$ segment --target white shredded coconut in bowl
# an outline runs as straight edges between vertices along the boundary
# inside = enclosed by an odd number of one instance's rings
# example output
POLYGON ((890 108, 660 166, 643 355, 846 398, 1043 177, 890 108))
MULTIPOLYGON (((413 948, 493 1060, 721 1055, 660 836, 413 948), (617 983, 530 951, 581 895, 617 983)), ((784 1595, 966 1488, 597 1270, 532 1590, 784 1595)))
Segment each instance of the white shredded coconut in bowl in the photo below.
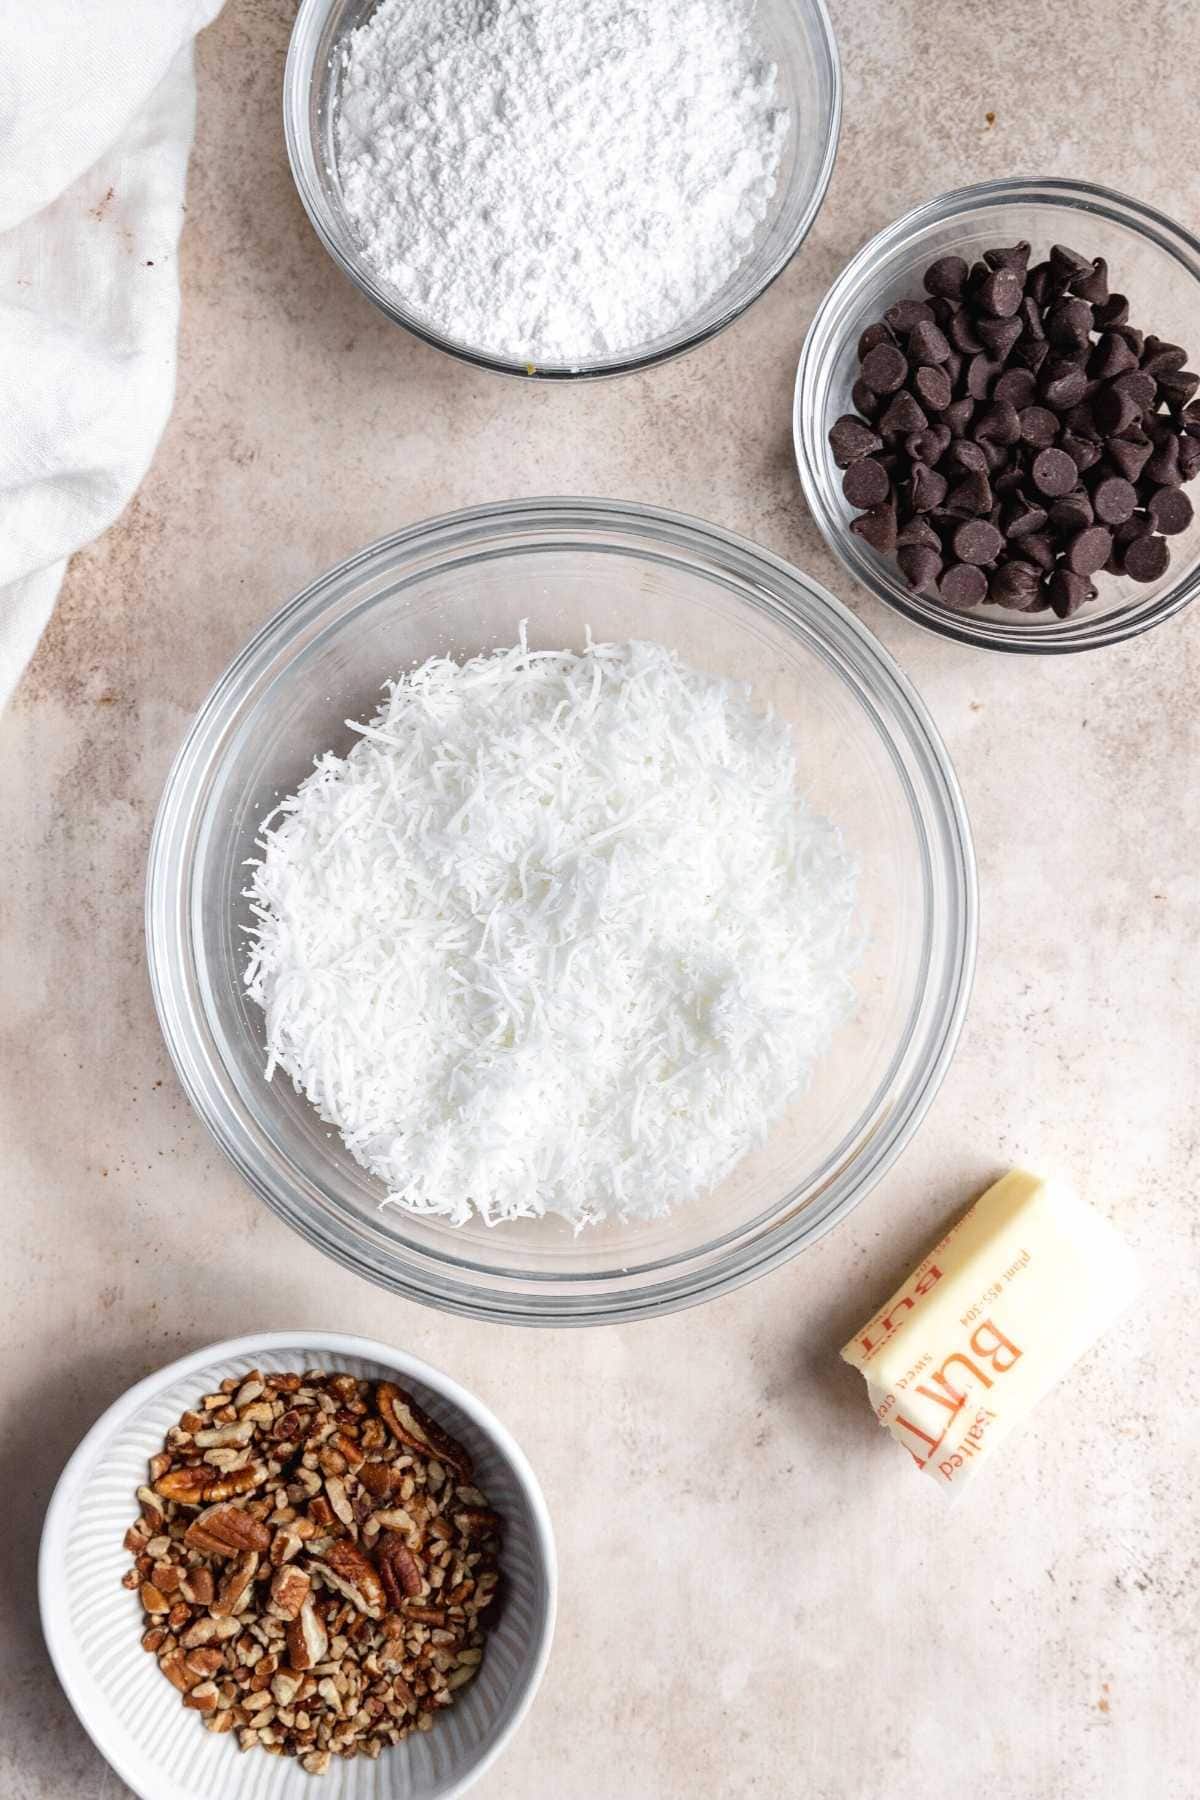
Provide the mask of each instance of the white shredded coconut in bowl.
POLYGON ((749 0, 383 0, 342 45, 334 124, 335 159, 345 213, 366 264, 428 328, 472 349, 513 360, 564 365, 626 354, 687 326, 721 290, 752 248, 774 197, 790 121, 749 0))
POLYGON ((833 824, 813 814, 802 797, 790 729, 754 704, 749 688, 693 670, 658 643, 589 644, 583 653, 529 650, 523 630, 519 644, 463 663, 437 657, 387 686, 387 700, 346 757, 328 754, 265 822, 248 894, 255 920, 245 985, 265 1013, 269 1076, 281 1067, 397 1205, 461 1225, 560 1214, 577 1228, 607 1218, 651 1220, 716 1185, 798 1096, 854 1001, 851 977, 858 950, 854 867, 833 824))

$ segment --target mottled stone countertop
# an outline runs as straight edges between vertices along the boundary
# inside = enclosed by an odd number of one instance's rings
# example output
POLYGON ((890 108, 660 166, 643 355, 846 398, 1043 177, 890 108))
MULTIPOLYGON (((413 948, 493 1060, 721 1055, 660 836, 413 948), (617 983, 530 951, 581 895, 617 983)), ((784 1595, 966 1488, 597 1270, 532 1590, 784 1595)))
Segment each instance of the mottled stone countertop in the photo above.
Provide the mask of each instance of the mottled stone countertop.
POLYGON ((805 514, 791 459, 788 404, 798 349, 817 298, 863 239, 922 197, 983 176, 1036 171, 1082 174, 1147 199, 1195 228, 1195 11, 1182 0, 978 6, 836 0, 847 100, 839 162, 817 227, 793 266, 737 326, 687 359, 632 379, 569 389, 512 383, 463 368, 391 327, 341 277, 306 224, 287 172, 278 113, 289 0, 232 0, 199 44, 200 118, 182 253, 183 315, 178 405, 144 487, 117 527, 73 562, 54 621, 1 727, 0 1131, 5 1205, 0 1790, 3 1800, 112 1800, 127 1792, 94 1751, 57 1688, 38 1634, 34 1565, 42 1511, 62 1462, 99 1409, 154 1366, 220 1335, 304 1323, 377 1334, 445 1367, 503 1413, 541 1472, 559 1536, 562 1586, 558 1639, 541 1695, 511 1750, 477 1790, 483 1800, 901 1800, 1193 1800, 1200 1790, 1196 1408, 1189 1375, 1198 1309, 1197 1250, 1200 615, 1108 652, 1039 662, 953 648, 882 610, 835 566, 805 514), (143 958, 141 887, 151 821, 166 769, 195 707, 254 626, 315 573, 388 529, 471 502, 558 491, 659 501, 742 531, 827 582, 886 643, 924 694, 958 767, 977 838, 983 911, 977 982, 961 1048, 925 1125, 896 1167, 847 1222, 789 1267, 714 1304, 654 1323, 573 1335, 488 1329, 395 1300, 321 1259, 251 1197, 193 1115, 174 1078, 154 1017, 143 958), (1149 1291, 1127 1322, 1047 1401, 1012 1452, 953 1513, 876 1427, 836 1349, 955 1210, 1016 1159, 1054 1160, 1121 1226, 1143 1260, 1149 1291))

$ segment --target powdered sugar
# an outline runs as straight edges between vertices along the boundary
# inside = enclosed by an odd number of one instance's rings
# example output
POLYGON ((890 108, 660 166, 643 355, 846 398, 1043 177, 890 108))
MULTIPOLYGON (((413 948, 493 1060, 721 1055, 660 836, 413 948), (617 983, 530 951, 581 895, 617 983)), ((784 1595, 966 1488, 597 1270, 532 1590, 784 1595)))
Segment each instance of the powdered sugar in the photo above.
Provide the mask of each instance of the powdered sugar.
POLYGON ((593 645, 585 654, 531 652, 521 644, 462 665, 436 658, 389 687, 389 699, 346 758, 328 755, 263 828, 264 850, 249 889, 257 922, 246 986, 265 1011, 268 1050, 398 1204, 462 1224, 475 1212, 490 1223, 556 1211, 577 1226, 608 1216, 653 1218, 720 1181, 800 1091, 853 1001, 855 874, 834 827, 808 810, 797 789, 796 758, 788 728, 753 706, 748 690, 691 670, 659 644, 593 645))
POLYGON ((338 168, 345 205, 367 263, 412 311, 441 333, 473 348, 535 363, 566 363, 621 354, 679 328, 721 289, 745 256, 769 208, 789 124, 747 0, 384 0, 347 41, 335 129, 338 168))

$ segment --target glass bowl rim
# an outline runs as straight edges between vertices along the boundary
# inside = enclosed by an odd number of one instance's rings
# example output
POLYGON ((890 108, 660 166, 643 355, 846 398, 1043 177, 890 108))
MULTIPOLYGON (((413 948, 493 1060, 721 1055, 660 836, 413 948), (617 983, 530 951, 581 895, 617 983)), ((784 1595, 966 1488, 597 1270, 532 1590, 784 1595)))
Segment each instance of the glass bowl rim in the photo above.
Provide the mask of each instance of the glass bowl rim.
POLYGON ((816 180, 796 226, 763 277, 745 297, 726 307, 716 319, 699 329, 684 328, 655 350, 571 364, 536 365, 482 351, 448 338, 397 304, 386 289, 347 249, 336 229, 307 127, 308 106, 316 75, 315 60, 306 57, 309 37, 315 39, 338 0, 302 0, 290 36, 284 71, 282 101, 285 144, 293 182, 313 229, 329 256, 366 298, 391 321, 431 347, 473 367, 521 379, 550 382, 596 380, 625 375, 672 361, 705 344, 743 316, 784 272, 807 238, 826 196, 836 158, 842 119, 843 83, 838 46, 826 0, 802 0, 814 17, 816 29, 809 34, 830 85, 830 103, 816 180))
POLYGON ((996 621, 972 621, 970 614, 949 612, 910 593, 898 579, 885 579, 857 552, 842 518, 826 506, 818 473, 825 461, 826 442, 823 421, 817 421, 814 394, 819 367, 834 339, 835 315, 882 258, 931 223, 945 223, 982 206, 1043 200, 1086 213, 1096 213, 1165 250, 1195 280, 1200 303, 1200 238, 1159 209, 1110 187, 1067 177, 1016 176, 991 179, 955 189, 924 201, 870 237, 847 262, 818 304, 801 347, 793 393, 793 448, 806 503, 826 543, 854 579, 888 607, 926 629, 955 642, 1003 654, 1058 655, 1103 648, 1137 636, 1183 610, 1200 592, 1200 565, 1168 586, 1158 598, 1111 615, 1080 615, 1067 627, 1038 633, 996 621))
POLYGON ((192 1106, 247 1185, 307 1241, 352 1271, 405 1297, 474 1319, 555 1326, 620 1322, 672 1312, 733 1289, 790 1259, 851 1212, 904 1150, 931 1105, 952 1059, 969 1004, 979 930, 977 874, 969 817, 949 755, 924 703, 891 656, 849 609, 811 578, 755 543, 695 517, 641 504, 598 499, 548 498, 489 503, 428 519, 381 538, 324 572, 266 619, 220 676, 198 709, 167 774, 154 826, 147 865, 145 920, 150 985, 172 1065, 192 1106), (574 546, 595 553, 671 553, 716 580, 733 575, 747 588, 735 597, 763 611, 811 648, 810 633, 875 721, 875 727, 895 761, 892 733, 900 735, 918 766, 927 814, 913 817, 927 880, 933 862, 946 888, 945 948, 914 1001, 886 1077, 854 1125, 851 1150, 837 1156, 818 1189, 798 1205, 813 1171, 721 1238, 644 1266, 558 1274, 499 1269, 389 1238, 374 1244, 368 1225, 321 1209, 322 1183, 292 1161, 247 1113, 202 999, 209 968, 197 955, 192 921, 209 792, 243 709, 262 679, 319 635, 350 579, 376 571, 399 577, 417 556, 436 567, 483 539, 495 557, 525 546, 567 549, 583 530, 597 535, 574 546), (916 1035, 924 1040, 902 1087, 888 1093, 897 1062, 916 1035), (633 1288, 619 1283, 645 1272, 655 1279, 633 1288))

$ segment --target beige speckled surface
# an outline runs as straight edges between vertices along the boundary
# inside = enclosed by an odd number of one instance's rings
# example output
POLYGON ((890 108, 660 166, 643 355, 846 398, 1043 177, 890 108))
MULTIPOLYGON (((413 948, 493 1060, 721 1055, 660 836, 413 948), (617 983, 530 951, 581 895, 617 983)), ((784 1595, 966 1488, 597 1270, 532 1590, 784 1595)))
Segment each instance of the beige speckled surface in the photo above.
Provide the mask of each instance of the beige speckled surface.
POLYGON ((282 0, 233 0, 200 46, 200 127, 183 252, 184 314, 179 405, 143 492, 118 526, 74 563, 51 630, 0 729, 3 954, 0 958, 0 1131, 8 1251, 3 1264, 3 1611, 0 1794, 6 1800, 112 1800, 121 1793, 56 1690, 38 1636, 33 1565, 41 1512, 60 1464, 95 1413, 133 1379, 182 1350, 236 1331, 306 1322, 389 1337, 450 1370, 504 1414, 540 1469, 559 1531, 563 1588, 557 1651, 532 1717, 480 1800, 775 1800, 959 1800, 1194 1800, 1200 1780, 1196 1425, 1189 1375, 1197 1293, 1196 1188, 1199 1044, 1196 998, 1199 617, 1117 650, 1038 666, 954 649, 905 625, 850 589, 807 523, 789 458, 789 394, 796 353, 817 296, 861 239, 920 197, 986 174, 1057 170, 1109 182, 1199 225, 1190 141, 1196 15, 1186 0, 1014 6, 837 4, 847 103, 841 155, 823 215, 795 266, 737 327, 687 361, 617 384, 551 391, 474 374, 390 328, 337 274, 308 228, 286 174, 278 93, 291 8, 282 0), (959 1055, 921 1135, 856 1216, 790 1268, 717 1304, 652 1325, 573 1336, 486 1330, 395 1301, 327 1265, 249 1197, 189 1111, 159 1041, 142 960, 141 881, 151 819, 165 770, 192 710, 250 629, 310 575, 390 527, 475 500, 556 490, 651 499, 713 517, 803 564, 857 609, 920 685, 954 754, 978 836, 983 913, 977 992, 959 1055), (953 1515, 872 1423, 838 1346, 957 1205, 1015 1158, 1057 1163, 1124 1227, 1146 1265, 1148 1298, 1041 1411, 1017 1448, 953 1515))

